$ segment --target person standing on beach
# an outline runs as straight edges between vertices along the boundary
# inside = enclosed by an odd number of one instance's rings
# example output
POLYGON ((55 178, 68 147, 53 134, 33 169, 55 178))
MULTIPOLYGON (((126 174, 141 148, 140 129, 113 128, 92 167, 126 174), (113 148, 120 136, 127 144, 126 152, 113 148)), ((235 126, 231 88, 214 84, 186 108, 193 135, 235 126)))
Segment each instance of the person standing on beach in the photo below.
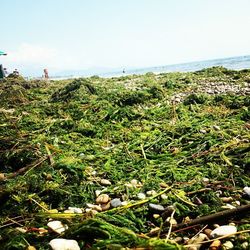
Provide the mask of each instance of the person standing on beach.
POLYGON ((49 69, 44 69, 44 76, 46 80, 49 79, 48 70, 49 69))

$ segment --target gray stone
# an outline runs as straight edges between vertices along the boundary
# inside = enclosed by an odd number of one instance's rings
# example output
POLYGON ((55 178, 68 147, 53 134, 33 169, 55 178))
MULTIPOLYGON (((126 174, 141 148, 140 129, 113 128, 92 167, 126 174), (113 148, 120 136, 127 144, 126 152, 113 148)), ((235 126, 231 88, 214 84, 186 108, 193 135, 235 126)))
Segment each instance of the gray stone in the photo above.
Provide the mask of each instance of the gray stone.
POLYGON ((161 205, 157 204, 149 203, 149 208, 152 212, 157 213, 161 213, 165 211, 165 208, 161 205))
POLYGON ((114 198, 116 199, 112 199, 110 203, 111 207, 114 208, 121 206, 122 206, 122 202, 121 202, 120 198, 114 198))

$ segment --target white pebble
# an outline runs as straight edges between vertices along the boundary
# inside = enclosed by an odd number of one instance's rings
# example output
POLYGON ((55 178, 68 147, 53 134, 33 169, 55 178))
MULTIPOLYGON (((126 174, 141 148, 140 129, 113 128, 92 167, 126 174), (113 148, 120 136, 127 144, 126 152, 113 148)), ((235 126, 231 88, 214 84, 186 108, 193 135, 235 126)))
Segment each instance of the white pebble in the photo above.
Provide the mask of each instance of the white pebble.
POLYGON ((61 223, 63 222, 60 221, 50 221, 47 225, 50 229, 59 234, 63 233, 64 231, 68 229, 68 226, 61 223))
POLYGON ((99 190, 95 190, 95 194, 97 198, 101 193, 103 191, 99 190))
POLYGON ((214 238, 215 238, 228 235, 229 234, 233 234, 237 232, 237 228, 234 226, 226 225, 222 225, 224 226, 221 226, 215 229, 211 232, 211 236, 214 238))
POLYGON ((54 239, 49 242, 49 244, 53 250, 80 250, 80 248, 77 241, 75 240, 61 239, 57 238, 59 239, 54 239))
POLYGON ((100 183, 105 186, 111 185, 111 182, 109 180, 105 179, 101 179, 100 183))
POLYGON ((161 197, 162 200, 167 200, 168 198, 168 196, 166 194, 162 194, 161 197))
POLYGON ((155 190, 150 190, 146 192, 147 196, 153 196, 157 194, 155 190))
POLYGON ((138 181, 136 179, 132 179, 134 180, 130 180, 132 181, 130 182, 132 185, 133 186, 137 187, 136 186, 138 185, 138 181))
POLYGON ((241 245, 243 250, 244 249, 249 249, 248 246, 249 248, 249 243, 248 242, 243 242, 241 245))
POLYGON ((68 207, 68 210, 71 211, 73 212, 71 213, 78 213, 78 214, 82 213, 82 209, 81 208, 73 207, 68 207))
POLYGON ((233 243, 230 241, 225 241, 227 242, 223 243, 222 248, 226 250, 233 249, 234 247, 233 243))
POLYGON ((139 200, 144 200, 146 197, 147 196, 143 193, 139 193, 138 192, 137 197, 139 200))
POLYGON ((250 198, 250 187, 244 187, 243 189, 244 193, 246 193, 250 198))

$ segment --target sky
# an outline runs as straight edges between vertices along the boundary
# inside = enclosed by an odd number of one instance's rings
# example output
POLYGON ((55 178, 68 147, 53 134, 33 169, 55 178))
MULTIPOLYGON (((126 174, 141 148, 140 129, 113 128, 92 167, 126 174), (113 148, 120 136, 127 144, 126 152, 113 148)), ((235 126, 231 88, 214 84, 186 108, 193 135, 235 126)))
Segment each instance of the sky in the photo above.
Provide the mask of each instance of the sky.
POLYGON ((0 36, 0 50, 7 52, 8 56, 0 58, 0 63, 10 70, 17 68, 26 75, 42 75, 43 68, 48 68, 50 73, 57 74, 72 70, 95 70, 100 69, 109 70, 123 68, 139 68, 172 64, 235 56, 250 55, 250 34, 249 30, 250 24, 250 0, 34 0, 0 0, 0 22, 2 26, 0 36))

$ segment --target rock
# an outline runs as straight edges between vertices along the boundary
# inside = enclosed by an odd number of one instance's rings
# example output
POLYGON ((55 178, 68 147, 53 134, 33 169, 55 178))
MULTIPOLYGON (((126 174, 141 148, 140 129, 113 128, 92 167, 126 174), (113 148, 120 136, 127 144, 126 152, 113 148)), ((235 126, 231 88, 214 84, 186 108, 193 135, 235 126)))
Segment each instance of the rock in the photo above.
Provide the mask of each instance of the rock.
POLYGON ((110 207, 110 202, 109 202, 105 204, 101 204, 101 207, 102 211, 105 211, 109 209, 110 207))
POLYGON ((139 200, 143 200, 146 199, 146 195, 143 193, 139 193, 138 192, 137 197, 139 200))
POLYGON ((183 241, 183 238, 181 237, 177 237, 173 239, 174 241, 175 242, 179 244, 183 241))
POLYGON ((209 250, 216 250, 220 249, 221 245, 221 241, 219 240, 214 240, 209 247, 209 250))
POLYGON ((27 247, 27 250, 36 250, 36 248, 35 247, 30 245, 30 246, 27 247))
POLYGON ((210 179, 205 177, 201 179, 203 180, 201 181, 205 182, 209 182, 210 180, 210 179))
POLYGON ((178 224, 176 220, 174 218, 168 217, 166 220, 166 222, 170 222, 168 223, 172 225, 177 225, 178 224))
POLYGON ((120 203, 122 204, 120 205, 124 206, 128 205, 128 201, 124 201, 120 203))
POLYGON ((168 198, 169 197, 165 194, 163 194, 160 196, 162 200, 167 200, 168 198))
POLYGON ((47 226, 53 231, 59 234, 63 233, 64 231, 68 229, 68 226, 61 223, 63 222, 60 221, 49 221, 51 222, 47 223, 47 226))
POLYGON ((158 214, 153 214, 153 216, 156 220, 157 219, 161 216, 158 214))
MULTIPOLYGON (((90 209, 92 210, 93 208, 93 210, 101 212, 102 210, 101 206, 100 205, 96 205, 87 203, 86 206, 90 209)), ((87 213, 87 208, 86 211, 87 213)))
POLYGON ((165 209, 162 205, 157 204, 149 203, 149 208, 152 212, 157 213, 162 213, 166 210, 165 209))
POLYGON ((165 188, 169 187, 166 183, 162 182, 159 184, 161 188, 165 188))
POLYGON ((53 179, 52 175, 48 173, 47 175, 46 173, 46 180, 51 181, 53 179))
POLYGON ((237 207, 238 205, 239 207, 241 205, 240 201, 236 201, 232 202, 232 205, 237 207))
POLYGON ((99 190, 95 190, 95 194, 97 198, 101 193, 103 191, 99 190))
POLYGON ((68 211, 71 211, 71 213, 76 214, 82 214, 82 209, 77 207, 68 207, 68 211))
POLYGON ((241 244, 242 248, 243 249, 249 249, 249 243, 248 242, 244 242, 241 244))
POLYGON ((229 234, 233 234, 237 232, 237 228, 234 226, 226 225, 222 225, 224 226, 221 226, 215 229, 211 232, 211 236, 214 238, 215 238, 228 235, 229 234))
POLYGON ((102 194, 96 198, 96 203, 99 204, 104 204, 108 202, 110 198, 109 197, 107 194, 102 194))
POLYGON ((105 179, 101 179, 100 183, 102 184, 100 185, 108 186, 112 184, 109 180, 105 179))
POLYGON ((154 190, 150 190, 146 192, 146 195, 149 196, 153 196, 157 194, 158 193, 154 190))
POLYGON ((49 244, 53 250, 80 250, 80 248, 77 241, 75 240, 62 239, 58 238, 59 239, 54 239, 49 242, 49 244))
POLYGON ((250 187, 245 187, 244 186, 243 191, 250 199, 250 187))
POLYGON ((206 228, 203 232, 209 237, 207 238, 211 238, 211 234, 212 230, 208 228, 206 228))
POLYGON ((131 185, 136 187, 138 185, 138 181, 135 179, 134 179, 130 181, 131 185))
POLYGON ((221 197, 221 199, 220 197, 221 201, 226 203, 234 201, 233 200, 233 198, 231 197, 221 197))
POLYGON ((4 181, 6 178, 4 173, 0 173, 0 181, 4 181))
POLYGON ((230 241, 226 241, 226 242, 222 244, 222 246, 223 250, 225 249, 226 250, 233 249, 234 247, 233 243, 230 241))
POLYGON ((207 237, 205 234, 201 233, 196 237, 192 238, 188 241, 188 244, 193 244, 196 246, 189 247, 188 250, 196 250, 200 249, 201 245, 200 243, 201 243, 208 238, 207 237))
POLYGON ((111 207, 114 208, 121 206, 122 206, 122 202, 121 202, 120 198, 114 198, 116 199, 112 199, 110 203, 111 207))

